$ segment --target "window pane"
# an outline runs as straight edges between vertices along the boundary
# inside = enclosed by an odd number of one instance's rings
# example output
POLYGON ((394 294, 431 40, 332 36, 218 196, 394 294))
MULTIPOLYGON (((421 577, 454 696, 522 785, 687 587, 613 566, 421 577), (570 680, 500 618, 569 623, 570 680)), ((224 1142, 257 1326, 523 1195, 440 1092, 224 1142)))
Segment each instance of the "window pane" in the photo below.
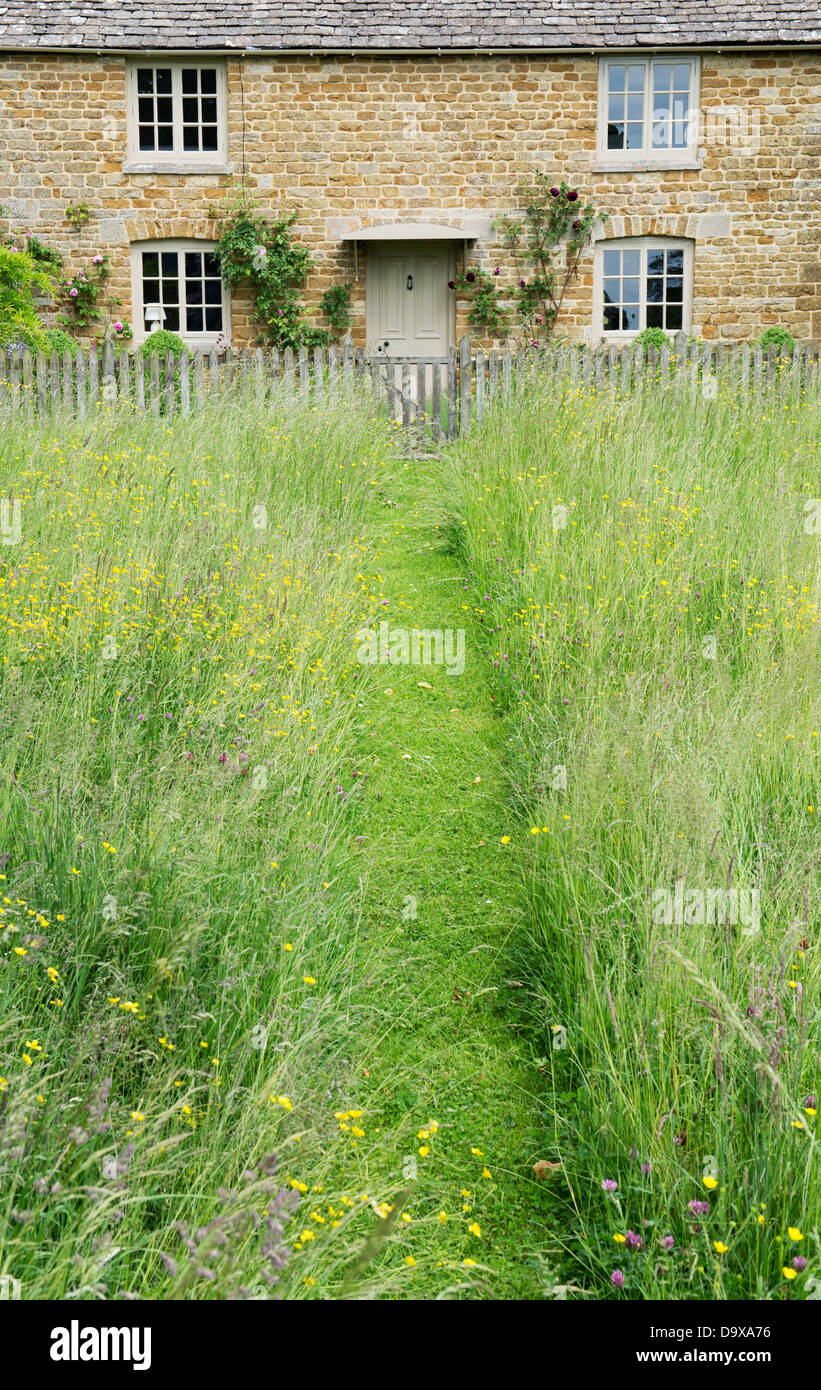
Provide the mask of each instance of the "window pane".
POLYGON ((648 251, 647 262, 647 271, 648 275, 663 275, 664 271, 664 253, 661 251, 652 251, 648 251))
POLYGON ((161 94, 170 95, 172 91, 172 74, 170 68, 156 69, 156 91, 161 94))
POLYGON ((165 312, 166 316, 161 326, 165 329, 174 332, 178 332, 180 323, 179 310, 177 307, 166 307, 165 312))
POLYGON ((671 306, 667 308, 666 317, 666 328, 677 331, 683 327, 683 306, 671 306))
POLYGON ((203 300, 202 283, 198 278, 197 280, 186 280, 186 305, 201 305, 203 300))
POLYGON ((216 126, 205 126, 202 130, 202 150, 215 151, 218 149, 218 132, 216 126))
POLYGON ((666 251, 666 267, 668 275, 673 274, 679 274, 683 273, 683 249, 674 249, 666 251))
POLYGON ((216 123, 217 119, 217 103, 215 97, 203 97, 201 104, 201 108, 202 112, 201 117, 202 122, 210 124, 216 123))
POLYGON ((625 250, 622 254, 622 272, 624 275, 637 276, 640 274, 640 259, 641 253, 637 250, 625 250))
POLYGON ((221 273, 220 268, 219 255, 214 252, 205 252, 204 257, 204 275, 212 277, 219 277, 221 273))
POLYGON ((163 276, 171 276, 176 277, 178 273, 178 257, 177 252, 162 252, 161 257, 162 272, 163 276))
POLYGON ((171 123, 173 118, 172 115, 172 99, 169 97, 158 97, 156 101, 157 122, 167 123, 171 123))
POLYGON ((647 327, 663 327, 663 318, 664 312, 662 304, 648 304, 647 308, 646 319, 647 327))
POLYGON ((157 149, 164 151, 169 151, 173 150, 173 130, 171 124, 158 127, 157 134, 158 138, 157 149))
POLYGON ((205 68, 200 71, 200 88, 203 94, 215 94, 217 90, 217 78, 216 69, 209 69, 205 68))
POLYGON ((620 299, 620 281, 617 279, 604 279, 604 297, 606 303, 618 303, 620 299))
POLYGON ((655 93, 653 104, 653 117, 657 120, 662 120, 669 117, 671 108, 670 95, 666 93, 655 93))
POLYGON ((185 274, 186 278, 200 278, 202 274, 202 252, 186 251, 184 259, 185 263, 185 274))
POLYGON ((690 64, 676 64, 673 69, 673 86, 675 90, 679 92, 684 91, 689 92, 691 67, 690 64))
POLYGON ((183 148, 187 151, 196 151, 200 148, 199 141, 199 130, 197 126, 185 126, 183 132, 183 148))
POLYGON ((143 278, 143 301, 144 305, 151 304, 156 304, 160 302, 160 293, 159 280, 151 278, 143 278))
POLYGON ((193 333, 199 333, 203 331, 203 312, 202 308, 187 308, 186 313, 186 327, 188 332, 193 333))
POLYGON ((661 303, 664 297, 664 281, 660 278, 648 278, 647 283, 647 297, 648 303, 661 303))
POLYGON ((644 88, 645 70, 644 65, 630 65, 627 70, 627 82, 628 90, 632 92, 638 91, 643 92, 644 88))
POLYGON ((622 284, 622 299, 625 304, 638 304, 640 299, 640 281, 637 279, 623 279, 622 284))
POLYGON ((608 119, 611 121, 621 121, 624 119, 625 103, 625 96, 618 94, 614 96, 610 96, 608 106, 608 119))
POLYGON ((222 302, 222 288, 221 281, 217 279, 213 279, 204 281, 205 303, 211 305, 220 305, 222 302))
POLYGON ((636 304, 635 306, 628 306, 622 309, 622 329, 625 331, 634 331, 638 329, 639 323, 639 308, 636 304))
POLYGON ((138 117, 140 122, 153 123, 154 119, 154 100, 150 97, 143 97, 138 100, 138 117))
POLYGON ((625 67, 622 65, 610 64, 608 68, 609 76, 609 90, 612 92, 623 92, 625 88, 625 67))
POLYGON ((682 303, 683 299, 683 279, 679 278, 672 278, 667 280, 667 290, 666 297, 668 302, 682 303))
POLYGON ((671 145, 671 124, 668 118, 660 121, 654 122, 652 136, 653 149, 668 149, 671 145))
POLYGON ((621 252, 616 250, 605 250, 603 254, 603 268, 605 276, 619 275, 620 270, 621 252))
POLYGON ((642 93, 630 93, 627 98, 627 119, 631 121, 641 121, 643 117, 643 112, 644 98, 642 93))
POLYGON ((138 94, 151 94, 154 90, 154 78, 153 69, 137 69, 137 90, 138 94))
POLYGON ((624 149, 624 128, 623 124, 608 124, 608 138, 607 145, 608 149, 624 149))
POLYGON ((197 69, 183 69, 182 74, 182 92, 185 94, 195 94, 197 91, 197 69))
POLYGON ((182 103, 182 118, 185 123, 191 123, 196 124, 199 119, 199 105, 196 97, 184 97, 182 103))
POLYGON ((140 150, 154 151, 155 147, 155 137, 153 124, 150 126, 140 126, 139 131, 139 146, 140 150))
POLYGON ((643 128, 641 123, 635 124, 632 123, 627 125, 626 130, 627 134, 626 149, 641 149, 642 145, 642 130, 643 128))
POLYGON ((619 330, 619 308, 614 305, 604 307, 603 324, 603 328, 605 332, 614 332, 619 330))
POLYGON ((162 292, 163 304, 177 304, 179 301, 179 283, 177 279, 169 280, 163 279, 162 284, 162 292))
POLYGON ((207 307, 205 313, 205 323, 206 331, 211 332, 220 332, 223 327, 222 307, 207 307))
POLYGON ((143 277, 159 277, 159 257, 157 252, 142 252, 142 259, 143 277))

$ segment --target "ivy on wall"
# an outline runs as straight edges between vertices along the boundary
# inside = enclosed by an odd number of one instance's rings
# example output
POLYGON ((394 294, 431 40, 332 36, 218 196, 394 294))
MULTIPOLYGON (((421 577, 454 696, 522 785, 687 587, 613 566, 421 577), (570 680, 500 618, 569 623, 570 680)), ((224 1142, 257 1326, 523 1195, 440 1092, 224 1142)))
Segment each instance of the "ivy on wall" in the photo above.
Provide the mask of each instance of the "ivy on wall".
POLYGON ((325 345, 350 326, 350 285, 334 286, 323 294, 321 304, 332 329, 318 328, 308 322, 304 293, 309 274, 316 263, 309 249, 295 240, 291 232, 298 215, 293 212, 277 218, 269 218, 259 212, 243 190, 225 218, 216 248, 224 281, 232 288, 247 285, 253 297, 256 315, 271 342, 279 348, 298 348, 325 345))

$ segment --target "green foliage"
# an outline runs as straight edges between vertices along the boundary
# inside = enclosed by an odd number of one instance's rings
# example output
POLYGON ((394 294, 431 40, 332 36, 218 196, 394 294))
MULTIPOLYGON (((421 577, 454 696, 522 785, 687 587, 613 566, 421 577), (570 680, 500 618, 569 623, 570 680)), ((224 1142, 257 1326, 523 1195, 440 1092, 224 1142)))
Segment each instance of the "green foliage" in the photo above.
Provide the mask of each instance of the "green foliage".
POLYGON ((351 326, 352 320, 350 305, 352 285, 348 282, 343 284, 335 285, 326 290, 321 296, 320 303, 323 312, 331 325, 333 336, 337 339, 344 335, 351 326))
POLYGON ((652 346, 659 352, 665 347, 671 347, 670 340, 664 330, 659 327, 647 327, 642 332, 637 335, 635 341, 643 346, 646 354, 648 348, 652 346))
POLYGON ((581 257, 591 241, 596 225, 606 220, 607 214, 597 211, 591 202, 581 203, 577 190, 564 182, 551 186, 546 175, 537 171, 533 184, 521 183, 518 191, 523 210, 518 216, 502 216, 497 225, 512 256, 518 282, 514 296, 522 338, 529 347, 537 347, 551 337, 569 286, 577 275, 581 257))
POLYGON ((148 357, 154 353, 164 354, 171 352, 175 357, 179 358, 185 349, 185 345, 182 339, 175 333, 169 330, 159 329, 150 334, 140 346, 139 351, 143 357, 148 357))
POLYGON ((53 290, 53 278, 49 271, 27 251, 21 248, 14 239, 6 238, 0 245, 0 347, 21 341, 34 350, 45 345, 45 330, 35 302, 36 297, 50 294, 53 290))
POLYGON ((59 271, 62 264, 62 258, 58 252, 44 243, 36 236, 30 233, 25 233, 25 247, 29 254, 39 265, 55 274, 59 271))
POLYGON ((776 354, 783 351, 792 354, 795 347, 795 339, 788 329, 780 325, 771 325, 762 334, 759 340, 760 345, 766 354, 772 346, 776 350, 776 354))
MULTIPOLYGON (((99 304, 105 285, 110 276, 110 263, 108 255, 98 254, 89 268, 82 268, 62 284, 62 296, 65 308, 59 320, 66 326, 86 330, 103 317, 99 304)), ((109 298, 107 302, 110 308, 120 301, 109 298)))
POLYGON ((76 351, 77 344, 68 333, 58 328, 46 329, 45 335, 46 343, 46 350, 51 353, 55 352, 61 355, 68 351, 73 355, 76 351))
POLYGON ((470 306, 467 317, 470 324, 489 337, 496 339, 505 337, 509 331, 511 323, 511 315, 505 301, 504 293, 499 287, 494 277, 499 273, 498 267, 492 274, 475 266, 458 275, 456 281, 450 283, 458 292, 468 298, 470 306))
POLYGON ((73 226, 75 230, 79 230, 89 222, 91 215, 91 210, 85 202, 81 202, 74 204, 69 204, 66 209, 65 213, 66 219, 73 226))
POLYGON ((254 298, 256 315, 272 343, 281 348, 323 345, 329 341, 329 331, 315 328, 307 322, 303 293, 314 260, 308 248, 296 243, 290 231, 297 217, 296 212, 272 220, 256 211, 254 204, 241 194, 225 221, 216 247, 224 280, 232 288, 247 284, 254 298))

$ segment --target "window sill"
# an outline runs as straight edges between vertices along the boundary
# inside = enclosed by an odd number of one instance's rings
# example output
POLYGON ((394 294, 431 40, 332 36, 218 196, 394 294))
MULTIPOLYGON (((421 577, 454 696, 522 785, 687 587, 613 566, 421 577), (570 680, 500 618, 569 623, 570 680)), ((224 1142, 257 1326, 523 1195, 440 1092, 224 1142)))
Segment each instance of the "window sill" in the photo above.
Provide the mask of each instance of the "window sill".
POLYGON ((690 158, 663 161, 657 158, 644 158, 631 161, 620 160, 609 161, 598 155, 590 172, 594 174, 628 173, 645 172, 663 172, 685 170, 698 171, 702 170, 702 160, 690 158))
POLYGON ((212 164, 202 163, 191 163, 127 162, 122 165, 122 174, 161 174, 184 175, 229 174, 233 173, 233 164, 222 162, 212 164))

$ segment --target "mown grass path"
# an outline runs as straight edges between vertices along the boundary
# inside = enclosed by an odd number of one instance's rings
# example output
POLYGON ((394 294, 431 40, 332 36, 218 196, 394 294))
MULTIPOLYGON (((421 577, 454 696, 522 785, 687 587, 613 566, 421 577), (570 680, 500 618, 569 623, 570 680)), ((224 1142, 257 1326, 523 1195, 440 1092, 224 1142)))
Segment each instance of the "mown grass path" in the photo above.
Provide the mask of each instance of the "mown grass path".
POLYGON ((517 983, 511 983, 505 955, 520 903, 520 879, 505 799, 505 734, 482 673, 487 658, 472 641, 463 577, 436 519, 442 504, 420 476, 420 465, 406 462, 375 498, 366 534, 371 549, 367 572, 381 577, 381 614, 394 628, 466 628, 465 673, 449 673, 445 666, 382 665, 361 701, 361 771, 369 774, 361 811, 365 873, 361 956, 380 959, 380 985, 373 1003, 372 1043, 361 1065, 365 1125, 379 1124, 381 1162, 393 1161, 397 1179, 413 1157, 419 1174, 402 1201, 411 1222, 396 1221, 394 1232, 370 1272, 389 1276, 389 1297, 430 1297, 448 1287, 456 1297, 542 1298, 547 1291, 556 1243, 550 1232, 549 1195, 531 1171, 544 1146, 534 1091, 541 1078, 515 1028, 517 983))

